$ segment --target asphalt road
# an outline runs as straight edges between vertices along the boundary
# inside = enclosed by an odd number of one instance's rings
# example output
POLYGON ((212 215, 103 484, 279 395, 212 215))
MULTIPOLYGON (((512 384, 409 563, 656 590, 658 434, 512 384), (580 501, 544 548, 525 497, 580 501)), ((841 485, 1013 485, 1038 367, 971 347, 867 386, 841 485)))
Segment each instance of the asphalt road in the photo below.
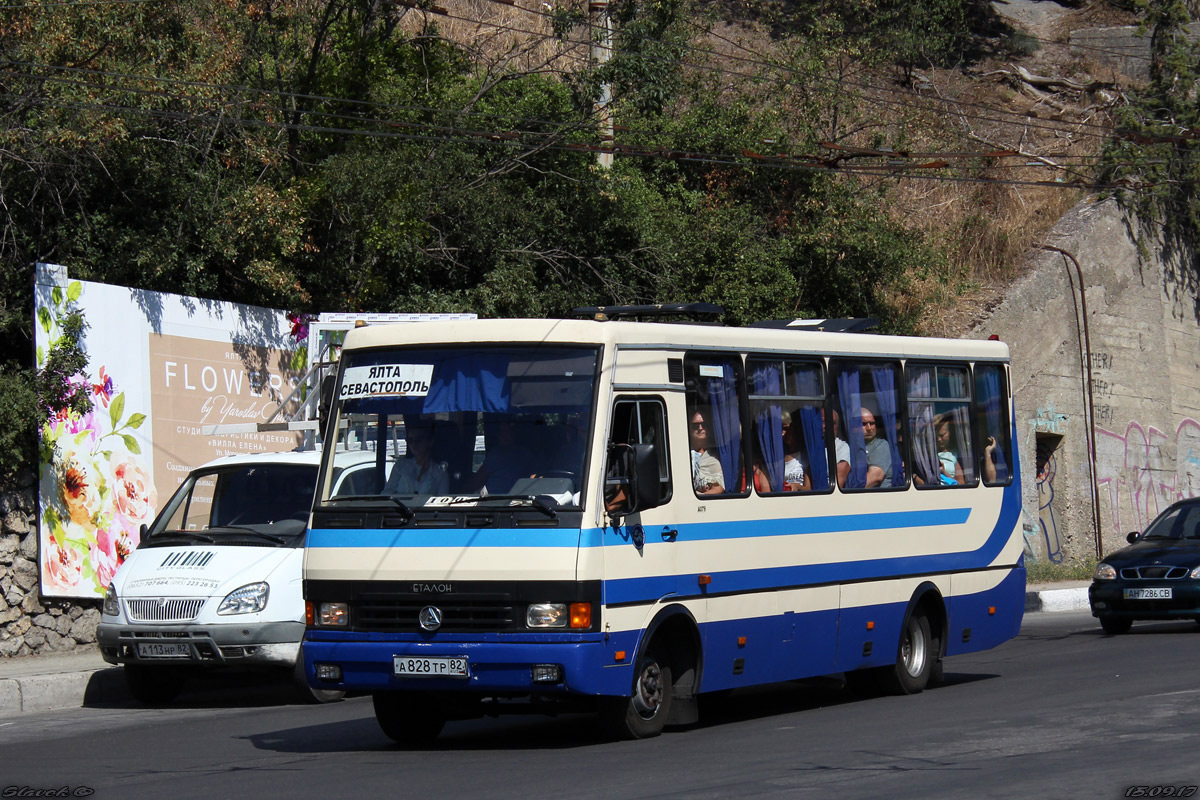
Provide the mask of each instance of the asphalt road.
POLYGON ((367 697, 324 706, 298 705, 287 687, 263 683, 236 690, 211 684, 187 693, 170 709, 115 707, 26 714, 0 721, 0 797, 34 796, 32 792, 64 789, 72 796, 182 798, 306 797, 477 798, 860 798, 1118 798, 1128 796, 1200 796, 1200 689, 1195 678, 1200 657, 1200 625, 1140 623, 1126 636, 1107 638, 1086 612, 1029 615, 1019 638, 992 651, 947 660, 945 685, 916 696, 858 699, 836 677, 776 686, 707 704, 702 725, 647 741, 611 743, 598 737, 589 717, 513 718, 450 724, 434 749, 405 752, 378 732, 367 697))

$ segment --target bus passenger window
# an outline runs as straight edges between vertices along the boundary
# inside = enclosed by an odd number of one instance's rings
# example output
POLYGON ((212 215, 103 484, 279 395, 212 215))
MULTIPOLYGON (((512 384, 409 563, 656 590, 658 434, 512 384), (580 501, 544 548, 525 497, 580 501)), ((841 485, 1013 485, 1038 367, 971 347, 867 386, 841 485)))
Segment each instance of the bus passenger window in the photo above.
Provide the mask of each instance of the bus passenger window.
POLYGON ((975 418, 976 448, 980 455, 980 472, 986 485, 1006 485, 1012 481, 1012 471, 1009 465, 1013 456, 1011 446, 1008 389, 1004 365, 999 364, 975 364, 975 418))
POLYGON ((913 461, 913 483, 921 488, 937 488, 959 486, 973 486, 976 482, 969 410, 970 406, 969 379, 966 365, 934 365, 909 363, 908 368, 908 411, 913 461))
POLYGON ((685 356, 685 371, 687 415, 686 424, 693 488, 697 496, 743 494, 749 491, 746 481, 743 454, 745 444, 741 426, 743 401, 741 360, 737 355, 704 354, 685 356))
POLYGON ((747 361, 747 372, 750 384, 751 444, 755 491, 762 495, 802 491, 827 491, 830 487, 829 468, 824 439, 821 414, 824 401, 822 364, 815 361, 797 361, 751 357, 747 361))
POLYGON ((897 384, 899 366, 896 362, 835 360, 830 368, 836 377, 836 406, 845 427, 850 451, 850 470, 844 488, 848 489, 905 487, 907 481, 905 471, 906 453, 902 435, 897 384))

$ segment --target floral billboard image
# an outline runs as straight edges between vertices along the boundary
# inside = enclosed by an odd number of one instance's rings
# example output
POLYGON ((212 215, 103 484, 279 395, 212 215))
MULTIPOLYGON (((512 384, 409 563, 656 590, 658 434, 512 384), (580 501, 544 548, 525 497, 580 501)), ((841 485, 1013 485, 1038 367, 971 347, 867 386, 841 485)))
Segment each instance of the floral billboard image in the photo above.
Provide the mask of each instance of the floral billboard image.
POLYGON ((79 312, 86 323, 84 345, 89 361, 86 373, 69 377, 70 383, 85 390, 93 404, 87 414, 68 409, 54 413, 41 429, 39 491, 41 594, 46 597, 101 597, 119 566, 139 544, 141 527, 148 524, 179 483, 175 477, 235 447, 245 451, 288 450, 299 444, 297 435, 246 435, 216 439, 204 436, 202 424, 212 422, 212 400, 207 394, 182 407, 164 402, 164 396, 186 394, 173 372, 185 358, 162 354, 164 340, 194 359, 199 352, 226 369, 251 376, 231 391, 222 386, 219 398, 228 406, 252 410, 259 421, 278 408, 280 399, 297 382, 290 322, 281 311, 210 302, 65 279, 63 268, 39 265, 36 363, 42 368, 68 314, 79 312), (151 412, 154 401, 163 406, 158 421, 151 412))

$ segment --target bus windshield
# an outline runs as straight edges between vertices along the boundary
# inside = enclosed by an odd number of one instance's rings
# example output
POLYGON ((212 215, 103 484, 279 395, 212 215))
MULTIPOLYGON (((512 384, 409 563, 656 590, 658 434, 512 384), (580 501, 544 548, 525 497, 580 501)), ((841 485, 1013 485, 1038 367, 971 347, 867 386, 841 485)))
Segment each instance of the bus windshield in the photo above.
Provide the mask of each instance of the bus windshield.
POLYGON ((537 498, 543 508, 550 497, 556 506, 579 507, 594 405, 599 351, 597 347, 532 346, 515 347, 453 347, 369 350, 344 354, 341 379, 334 406, 333 442, 337 451, 371 451, 377 454, 375 471, 356 480, 352 495, 342 486, 332 492, 332 476, 325 477, 317 493, 323 503, 382 499, 402 509, 463 503, 537 498))

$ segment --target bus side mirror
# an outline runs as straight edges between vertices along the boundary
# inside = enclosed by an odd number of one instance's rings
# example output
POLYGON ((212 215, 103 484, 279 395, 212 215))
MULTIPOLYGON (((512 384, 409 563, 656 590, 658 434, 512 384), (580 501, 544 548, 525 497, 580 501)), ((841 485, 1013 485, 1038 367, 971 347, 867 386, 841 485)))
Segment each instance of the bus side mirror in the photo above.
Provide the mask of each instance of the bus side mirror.
POLYGON ((331 374, 323 376, 320 386, 320 395, 318 403, 318 420, 319 432, 323 442, 331 442, 333 438, 326 429, 330 419, 333 402, 333 395, 336 376, 331 374))
POLYGON ((606 474, 605 509, 611 516, 618 517, 655 507, 660 505, 661 492, 658 459, 654 444, 617 444, 610 447, 606 474))

